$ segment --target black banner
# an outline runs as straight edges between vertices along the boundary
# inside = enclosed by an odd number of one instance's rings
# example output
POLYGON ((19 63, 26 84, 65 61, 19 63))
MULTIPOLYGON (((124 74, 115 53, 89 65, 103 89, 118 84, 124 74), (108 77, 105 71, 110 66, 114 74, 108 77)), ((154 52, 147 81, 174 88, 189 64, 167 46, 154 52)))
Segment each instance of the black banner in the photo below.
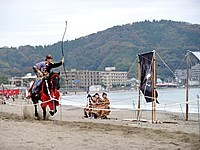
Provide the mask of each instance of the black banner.
MULTIPOLYGON (((141 75, 140 80, 141 81, 140 84, 140 89, 144 95, 146 100, 146 102, 152 102, 153 100, 153 92, 152 81, 153 77, 152 79, 153 71, 153 52, 151 52, 147 53, 138 55, 139 59, 140 67, 140 72, 141 70, 140 75, 141 75)), ((158 96, 158 94, 156 90, 156 99, 158 96)), ((160 103, 157 100, 155 101, 158 103, 160 103)))

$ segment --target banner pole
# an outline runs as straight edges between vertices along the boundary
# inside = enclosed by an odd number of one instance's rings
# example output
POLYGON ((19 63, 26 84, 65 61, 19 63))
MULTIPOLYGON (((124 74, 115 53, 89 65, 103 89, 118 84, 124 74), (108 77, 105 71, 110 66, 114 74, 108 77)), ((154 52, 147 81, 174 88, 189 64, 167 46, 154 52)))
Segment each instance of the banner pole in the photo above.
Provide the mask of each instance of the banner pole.
POLYGON ((199 96, 197 96, 197 101, 198 113, 198 117, 199 129, 199 139, 200 137, 200 117, 199 104, 199 96))
POLYGON ((138 57, 138 105, 137 118, 137 122, 139 120, 140 110, 140 96, 141 98, 140 88, 141 80, 140 82, 141 78, 141 69, 140 65, 139 54, 138 57))
POLYGON ((153 50, 153 120, 151 121, 156 122, 156 61, 155 54, 155 50, 153 50))
POLYGON ((189 82, 188 84, 189 80, 189 68, 188 64, 189 60, 189 51, 187 52, 186 63, 186 121, 188 121, 188 88, 189 82))

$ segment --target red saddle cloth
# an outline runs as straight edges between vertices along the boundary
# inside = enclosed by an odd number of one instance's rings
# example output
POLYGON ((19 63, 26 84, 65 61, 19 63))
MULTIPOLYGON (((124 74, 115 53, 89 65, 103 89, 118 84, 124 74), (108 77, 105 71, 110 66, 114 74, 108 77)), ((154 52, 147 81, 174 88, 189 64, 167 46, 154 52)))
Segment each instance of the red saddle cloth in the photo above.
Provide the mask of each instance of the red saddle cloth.
POLYGON ((41 100, 43 103, 42 102, 42 107, 45 108, 47 106, 49 106, 50 110, 54 110, 54 105, 58 106, 59 105, 59 101, 60 95, 59 91, 55 89, 56 90, 51 90, 50 92, 51 98, 50 97, 50 96, 42 91, 40 92, 41 96, 41 100), (56 100, 55 104, 54 102, 53 104, 53 100, 56 100), (52 98, 52 101, 51 99, 52 98))

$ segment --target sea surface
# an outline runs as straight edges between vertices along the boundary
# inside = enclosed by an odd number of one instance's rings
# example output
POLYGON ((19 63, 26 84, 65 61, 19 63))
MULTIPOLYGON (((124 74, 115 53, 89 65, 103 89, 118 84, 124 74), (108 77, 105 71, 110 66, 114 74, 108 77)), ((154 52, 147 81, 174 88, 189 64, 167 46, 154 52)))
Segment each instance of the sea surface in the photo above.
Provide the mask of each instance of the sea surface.
MULTIPOLYGON (((156 104, 156 109, 159 110, 175 112, 181 112, 185 113, 186 107, 186 91, 183 87, 183 89, 169 88, 165 88, 167 89, 157 89, 158 93, 158 100, 160 104, 156 104)), ((109 99, 111 104, 110 105, 111 109, 113 108, 121 110, 126 109, 132 110, 136 110, 138 106, 138 92, 136 91, 119 91, 115 92, 107 92, 108 96, 108 100, 109 99)), ((85 107, 87 100, 87 95, 88 94, 84 93, 83 94, 71 95, 72 94, 66 95, 61 97, 61 104, 64 105, 70 105, 78 107, 85 107)), ((200 96, 200 88, 190 88, 189 91, 189 99, 188 97, 189 105, 189 113, 198 113, 198 102, 196 101, 200 100, 197 96, 200 96)), ((152 103, 146 103, 142 93, 141 94, 141 109, 146 110, 151 110, 152 108, 152 103)), ((91 95, 95 94, 95 92, 90 92, 91 95)), ((98 93, 101 95, 102 93, 103 92, 98 93)))

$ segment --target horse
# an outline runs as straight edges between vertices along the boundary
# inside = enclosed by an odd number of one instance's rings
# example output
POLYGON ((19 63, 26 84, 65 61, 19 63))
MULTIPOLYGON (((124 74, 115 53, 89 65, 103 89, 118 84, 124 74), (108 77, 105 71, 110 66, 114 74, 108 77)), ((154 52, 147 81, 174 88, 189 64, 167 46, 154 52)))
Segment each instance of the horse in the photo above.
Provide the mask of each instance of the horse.
POLYGON ((46 115, 46 107, 48 106, 50 110, 49 112, 51 115, 52 117, 57 111, 56 106, 60 105, 58 101, 60 97, 60 91, 59 93, 60 86, 60 82, 59 84, 60 78, 60 73, 52 72, 51 72, 49 76, 50 77, 44 77, 42 82, 39 87, 38 93, 35 94, 33 93, 32 92, 31 99, 34 105, 35 111, 35 116, 37 119, 39 115, 38 114, 37 105, 40 100, 42 102, 41 107, 43 111, 43 118, 45 121, 46 115))

